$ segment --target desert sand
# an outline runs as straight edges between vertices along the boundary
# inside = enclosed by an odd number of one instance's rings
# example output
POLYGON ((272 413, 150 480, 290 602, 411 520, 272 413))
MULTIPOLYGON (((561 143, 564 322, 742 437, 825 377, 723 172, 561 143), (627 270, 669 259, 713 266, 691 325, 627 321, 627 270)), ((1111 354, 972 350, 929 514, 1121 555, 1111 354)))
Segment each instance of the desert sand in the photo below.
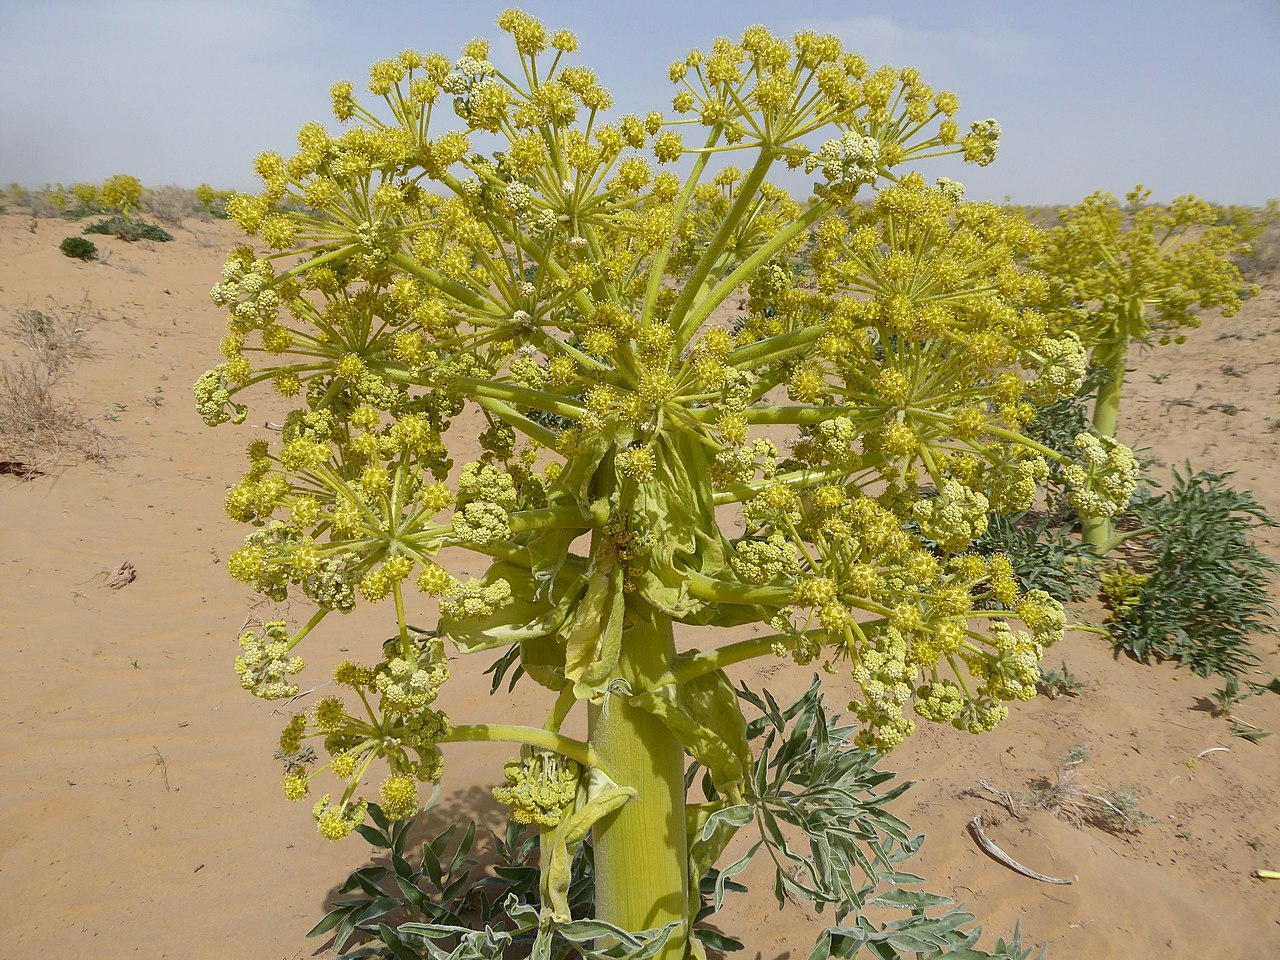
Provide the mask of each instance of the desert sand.
MULTIPOLYGON (((236 635, 256 598, 228 577, 222 562, 245 532, 222 514, 223 493, 242 471, 244 445, 264 426, 261 408, 243 428, 203 426, 193 409, 189 385, 214 362, 223 319, 206 295, 236 234, 229 224, 188 221, 168 245, 95 237, 105 259, 88 263, 64 258, 56 247, 75 227, 62 221, 0 214, 0 358, 21 355, 8 327, 19 310, 82 311, 89 349, 68 380, 69 392, 107 438, 103 457, 68 463, 39 477, 0 476, 0 675, 6 676, 0 719, 0 956, 20 960, 54 956, 284 959, 327 955, 323 939, 304 939, 348 873, 368 860, 368 847, 357 837, 335 844, 319 838, 306 806, 284 801, 272 752, 286 709, 245 695, 232 672, 236 635), (132 564, 137 578, 116 589, 108 583, 123 563, 132 564)), ((1255 869, 1280 869, 1280 736, 1250 744, 1206 708, 1218 680, 1115 656, 1104 637, 1072 631, 1046 660, 1053 669, 1063 660, 1085 685, 1078 695, 1020 705, 996 732, 978 738, 928 724, 881 764, 918 784, 890 809, 929 839, 908 867, 927 878, 927 889, 962 900, 986 927, 985 947, 1021 921, 1025 944, 1049 944, 1051 958, 1132 959, 1280 957, 1280 882, 1253 878, 1255 869), (1131 788, 1151 822, 1132 835, 1070 825, 1044 811, 1016 820, 977 781, 1016 793, 1057 768, 1057 759, 1077 744, 1089 751, 1081 777, 1110 789, 1131 788), (965 826, 977 814, 994 841, 1031 869, 1077 882, 1051 886, 1017 875, 980 852, 965 826)), ((1228 470, 1276 516, 1280 515, 1280 285, 1278 276, 1233 319, 1210 317, 1184 344, 1139 355, 1122 416, 1122 439, 1151 450, 1166 470, 1188 459, 1201 469, 1228 470)), ((751 894, 730 901, 720 925, 746 942, 750 960, 801 960, 829 918, 791 905, 777 913, 762 869, 751 894)), ((487 792, 501 777, 502 748, 450 747, 440 804, 426 818, 432 830, 467 817, 501 830, 503 813, 487 792)), ((441 703, 457 722, 531 715, 520 697, 490 698, 484 660, 455 663, 441 703)), ((386 634, 386 610, 380 607, 324 622, 306 677, 319 677, 341 648, 368 650, 386 634)), ((739 675, 784 699, 807 687, 811 671, 769 662, 739 675)), ((1234 715, 1264 730, 1280 730, 1280 697, 1266 693, 1239 704, 1234 715)), ((1258 637, 1262 680, 1280 670, 1275 637, 1258 637)), ((1099 624, 1104 612, 1094 603, 1073 606, 1075 619, 1099 624)), ((1280 560, 1280 530, 1269 530, 1258 542, 1280 560)), ((842 708, 838 676, 828 685, 831 706, 842 708)))

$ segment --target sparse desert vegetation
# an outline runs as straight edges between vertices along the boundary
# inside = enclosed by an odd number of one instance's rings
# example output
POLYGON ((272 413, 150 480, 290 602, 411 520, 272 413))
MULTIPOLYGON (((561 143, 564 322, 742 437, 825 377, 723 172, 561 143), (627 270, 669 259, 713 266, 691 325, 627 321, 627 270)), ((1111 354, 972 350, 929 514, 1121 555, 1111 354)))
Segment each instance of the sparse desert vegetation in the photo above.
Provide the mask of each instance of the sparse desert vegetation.
POLYGON ((109 446, 106 436, 73 398, 71 381, 80 362, 93 354, 87 344, 87 330, 95 319, 88 299, 72 309, 55 304, 43 309, 27 307, 14 312, 9 332, 19 353, 11 358, 0 358, 0 462, 9 476, 33 478, 84 460, 102 461, 109 446))

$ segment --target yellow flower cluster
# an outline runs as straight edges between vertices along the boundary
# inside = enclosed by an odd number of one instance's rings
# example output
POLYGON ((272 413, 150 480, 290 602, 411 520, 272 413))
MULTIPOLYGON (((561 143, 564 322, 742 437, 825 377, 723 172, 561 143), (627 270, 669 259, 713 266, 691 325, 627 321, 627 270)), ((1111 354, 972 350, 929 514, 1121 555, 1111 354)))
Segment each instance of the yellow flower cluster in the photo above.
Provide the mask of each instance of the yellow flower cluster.
POLYGON ((972 490, 957 479, 948 479, 936 497, 916 501, 912 506, 912 515, 919 526, 921 534, 948 552, 962 551, 985 533, 988 525, 989 501, 982 493, 972 490))
POLYGON ((289 698, 297 694, 300 687, 286 679, 304 670, 304 663, 301 657, 290 657, 290 638, 285 621, 272 621, 263 625, 261 632, 247 631, 241 634, 238 641, 241 652, 235 661, 235 669, 242 687, 260 698, 270 700, 289 698))
POLYGON ((367 815, 368 801, 362 800, 357 802, 345 801, 335 804, 331 802, 330 795, 326 794, 314 805, 312 813, 321 836, 329 840, 340 840, 350 835, 356 827, 363 823, 367 815))
POLYGON ((1074 444, 1083 456, 1083 464, 1069 464, 1062 473, 1070 487, 1069 498, 1083 519, 1113 517, 1126 506, 1136 489, 1140 467, 1132 452, 1125 446, 1109 438, 1083 433, 1075 438, 1074 444))
POLYGON ((301 800, 308 794, 311 780, 320 772, 307 773, 301 745, 305 737, 320 737, 330 759, 325 766, 345 787, 336 805, 326 794, 313 810, 322 836, 339 840, 362 822, 367 803, 353 799, 368 768, 380 757, 392 770, 380 789, 385 814, 391 819, 404 819, 418 812, 418 782, 439 780, 444 762, 437 744, 450 732, 448 717, 431 707, 448 676, 443 644, 436 639, 402 646, 391 640, 387 657, 371 669, 346 660, 333 671, 336 684, 358 692, 364 716, 351 715, 341 697, 331 696, 319 700, 310 713, 294 716, 281 735, 281 754, 287 762, 283 788, 287 799, 301 800))
POLYGON ((790 582, 790 610, 775 624, 788 639, 779 649, 803 663, 813 660, 824 646, 832 659, 846 659, 863 695, 849 707, 864 724, 859 743, 887 751, 915 728, 903 709, 913 702, 918 716, 975 732, 991 728, 1008 713, 1002 703, 1034 695, 1042 649, 1060 638, 1066 623, 1060 604, 1041 591, 1022 592, 1006 559, 959 552, 986 527, 986 499, 957 481, 948 481, 937 497, 918 499, 896 495, 851 498, 836 485, 820 486, 801 496, 782 486, 770 486, 747 505, 748 520, 765 531, 787 530, 805 547, 802 561, 782 562, 792 544, 779 534, 738 543, 733 567, 745 581, 756 583, 790 582), (951 556, 944 560, 909 533, 895 506, 920 525, 921 534, 951 556), (1020 620, 1030 632, 1011 631, 1007 620, 1020 620), (814 630, 823 636, 816 646, 814 630))
POLYGON ((1179 330, 1200 326, 1200 310, 1218 307, 1228 317, 1238 311, 1243 297, 1257 291, 1242 278, 1233 258, 1248 247, 1248 231, 1220 221, 1220 213, 1204 200, 1187 194, 1164 206, 1150 203, 1151 191, 1138 186, 1121 200, 1101 191, 1058 213, 1060 224, 1048 232, 1048 242, 1034 261, 1051 279, 1051 304, 1059 324, 1077 333, 1089 347, 1121 337, 1166 343, 1180 336, 1179 330))
POLYGON ((498 802, 511 808, 510 818, 515 822, 550 827, 558 825, 575 803, 581 768, 575 761, 545 751, 529 750, 522 757, 508 760, 503 769, 507 785, 493 788, 493 796, 498 802))

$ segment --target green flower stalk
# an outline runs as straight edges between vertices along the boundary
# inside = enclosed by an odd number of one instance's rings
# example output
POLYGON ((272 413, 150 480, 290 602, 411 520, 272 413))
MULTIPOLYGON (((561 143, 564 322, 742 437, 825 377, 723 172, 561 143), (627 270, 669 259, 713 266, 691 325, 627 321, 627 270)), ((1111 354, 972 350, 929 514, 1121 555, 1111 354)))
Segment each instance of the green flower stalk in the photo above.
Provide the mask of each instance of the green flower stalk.
MULTIPOLYGON (((593 830, 599 919, 627 932, 658 931, 662 959, 702 954, 689 939, 699 883, 744 819, 703 826, 725 805, 760 804, 743 714, 724 668, 752 658, 783 656, 845 675, 862 747, 888 751, 914 730, 914 715, 979 733, 1003 719, 1010 701, 1034 697, 1040 655, 1064 630, 1063 608, 1041 591, 1019 589, 1008 561, 969 552, 991 514, 1028 508, 1055 452, 1022 437, 1038 406, 1074 392, 1085 369, 1080 340, 1053 332, 1038 310, 1047 280, 1016 266, 1041 240, 1025 219, 987 203, 966 203, 952 180, 932 185, 903 165, 951 153, 983 165, 994 157, 1000 127, 985 120, 960 133, 955 95, 932 90, 914 70, 872 69, 834 37, 801 31, 788 42, 757 26, 672 65, 672 112, 604 119, 612 99, 590 70, 568 62, 577 40, 512 9, 497 22, 515 41, 519 69, 501 72, 477 40, 456 59, 408 52, 372 67, 367 107, 347 82, 332 88, 341 135, 307 124, 295 156, 260 155, 261 194, 231 197, 227 212, 256 242, 232 251, 212 299, 229 313, 221 360, 194 388, 205 422, 243 421, 248 392, 266 386, 294 404, 277 439, 250 444, 248 471, 226 496, 229 515, 254 527, 227 565, 232 575, 273 599, 309 597, 318 612, 290 637, 242 644, 241 682, 259 696, 293 696, 294 648, 334 612, 392 599, 396 632, 365 663, 344 662, 333 675, 339 690, 293 721, 282 741, 288 795, 299 800, 321 771, 307 770, 303 740, 317 739, 341 785, 315 807, 325 836, 347 834, 363 815, 363 780, 388 767, 383 799, 390 816, 414 810, 417 784, 440 779, 444 744, 495 738, 522 745, 495 794, 543 832, 543 937, 565 922, 571 852, 593 830), (500 651, 556 698, 543 725, 452 725, 435 701, 447 679, 445 643, 465 654, 500 651), (446 438, 463 413, 481 426, 479 459, 455 465, 446 438), (459 580, 441 562, 445 548, 465 548, 491 561, 483 577, 459 580), (779 167, 810 172, 814 196, 804 206, 767 180, 779 167), (716 799, 686 796, 690 760, 708 769, 716 799), (768 636, 725 643, 721 629, 758 621, 772 626, 768 636), (750 312, 734 327, 716 321, 718 307, 746 295, 750 312), (415 592, 439 599, 440 622, 420 630, 415 592), (561 735, 561 723, 579 706, 588 713, 588 740, 561 735), (792 270, 795 254, 813 236, 813 285, 792 270), (722 526, 718 507, 740 504, 741 525, 722 526)), ((1100 457, 1088 446, 1071 475, 1081 509, 1093 516, 1118 510, 1132 492, 1133 456, 1109 440, 1100 457)))
MULTIPOLYGON (((1130 347, 1184 342, 1183 330, 1200 327, 1200 311, 1218 307, 1225 318, 1239 310, 1242 298, 1257 293, 1257 286, 1246 284, 1232 258, 1248 250, 1251 224, 1220 224, 1220 212, 1195 196, 1183 196, 1166 206, 1149 204, 1150 191, 1139 186, 1126 195, 1124 207, 1113 195, 1100 192, 1059 213, 1060 225, 1048 231, 1048 241, 1031 262, 1051 279, 1047 307, 1055 326, 1074 332, 1088 349, 1091 363, 1103 373, 1092 417, 1097 434, 1113 437, 1116 431, 1130 347)), ((1085 518, 1084 539, 1096 550, 1104 550, 1113 535, 1109 517, 1085 518)))

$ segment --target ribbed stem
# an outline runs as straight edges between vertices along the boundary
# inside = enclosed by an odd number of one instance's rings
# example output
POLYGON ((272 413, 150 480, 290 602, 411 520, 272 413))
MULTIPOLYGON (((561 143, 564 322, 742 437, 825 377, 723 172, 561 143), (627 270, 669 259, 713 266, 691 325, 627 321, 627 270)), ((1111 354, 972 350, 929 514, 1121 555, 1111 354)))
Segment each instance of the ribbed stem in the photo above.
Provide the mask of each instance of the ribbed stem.
MULTIPOLYGON (((1106 382, 1100 386, 1094 409, 1093 426, 1097 433, 1114 438, 1118 425, 1118 416, 1126 369, 1127 357, 1130 339, 1127 335, 1120 335, 1110 342, 1097 345, 1093 353, 1092 361, 1106 371, 1106 382)), ((1083 521, 1083 540, 1101 555, 1105 544, 1114 537, 1111 519, 1100 518, 1083 521)))
MULTIPOLYGON (((609 695, 604 704, 589 709, 589 738, 600 765, 617 784, 634 788, 637 795, 620 809, 597 823, 594 830, 596 901, 597 917, 629 931, 659 928, 675 920, 683 925, 674 932, 656 960, 685 960, 689 903, 683 745, 654 714, 629 706, 622 695, 609 695)), ((624 629, 618 672, 635 693, 647 688, 669 672, 676 658, 670 618, 646 606, 628 611, 629 622, 624 629)))

